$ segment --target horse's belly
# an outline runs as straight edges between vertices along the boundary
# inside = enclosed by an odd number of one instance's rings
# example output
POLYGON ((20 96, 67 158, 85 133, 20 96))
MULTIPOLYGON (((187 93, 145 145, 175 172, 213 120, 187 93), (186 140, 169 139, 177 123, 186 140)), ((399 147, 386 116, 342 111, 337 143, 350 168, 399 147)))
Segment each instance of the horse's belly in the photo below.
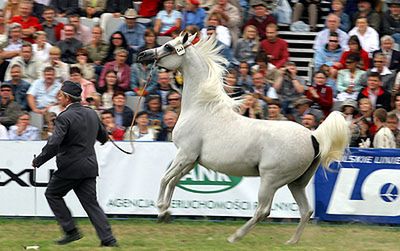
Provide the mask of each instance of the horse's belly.
POLYGON ((257 163, 247 162, 248 163, 242 162, 238 162, 218 160, 210 160, 202 158, 200 158, 199 161, 200 164, 205 167, 212 170, 229 175, 236 176, 259 176, 258 164, 257 163))

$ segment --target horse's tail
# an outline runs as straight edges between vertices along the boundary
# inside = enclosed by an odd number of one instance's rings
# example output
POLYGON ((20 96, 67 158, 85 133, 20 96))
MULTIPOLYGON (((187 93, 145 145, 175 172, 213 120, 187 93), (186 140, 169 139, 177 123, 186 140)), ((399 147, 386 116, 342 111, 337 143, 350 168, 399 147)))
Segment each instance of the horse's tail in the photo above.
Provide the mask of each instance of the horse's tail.
POLYGON ((350 137, 350 129, 343 115, 337 111, 333 111, 325 120, 313 133, 317 140, 319 144, 319 148, 320 150, 319 154, 321 161, 322 166, 326 169, 329 169, 329 165, 334 161, 339 161, 341 160, 345 150, 349 143, 350 137))

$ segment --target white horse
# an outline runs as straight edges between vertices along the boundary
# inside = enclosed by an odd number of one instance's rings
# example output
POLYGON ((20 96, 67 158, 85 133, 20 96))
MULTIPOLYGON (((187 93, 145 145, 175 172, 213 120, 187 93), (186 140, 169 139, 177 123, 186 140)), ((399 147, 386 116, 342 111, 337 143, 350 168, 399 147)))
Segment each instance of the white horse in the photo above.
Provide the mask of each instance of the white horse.
POLYGON ((240 239, 246 234, 260 221, 269 215, 274 194, 281 187, 287 184, 299 207, 301 218, 295 233, 287 243, 298 243, 306 224, 313 212, 309 205, 306 197, 305 188, 321 162, 326 169, 332 161, 341 159, 345 148, 348 144, 350 132, 344 118, 340 112, 332 112, 315 132, 293 122, 283 121, 271 121, 251 119, 240 115, 233 110, 238 104, 223 91, 223 75, 225 71, 223 65, 227 63, 225 59, 218 54, 219 50, 214 39, 202 40, 192 46, 195 35, 181 35, 157 48, 146 50, 138 55, 138 62, 157 60, 157 65, 172 70, 179 69, 184 78, 184 86, 182 96, 182 104, 180 116, 173 132, 173 141, 178 148, 177 156, 161 181, 157 204, 159 211, 159 218, 162 220, 169 216, 168 209, 170 205, 174 189, 180 179, 192 169, 196 161, 206 167, 215 171, 235 176, 260 176, 260 185, 258 193, 258 206, 253 217, 227 239, 230 243, 240 239))

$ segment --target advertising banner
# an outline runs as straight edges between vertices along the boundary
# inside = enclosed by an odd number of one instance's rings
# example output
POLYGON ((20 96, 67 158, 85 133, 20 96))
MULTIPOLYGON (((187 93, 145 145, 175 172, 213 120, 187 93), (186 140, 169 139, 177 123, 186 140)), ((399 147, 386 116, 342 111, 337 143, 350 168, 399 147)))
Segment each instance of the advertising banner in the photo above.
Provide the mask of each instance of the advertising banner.
POLYGON ((344 156, 340 166, 336 165, 331 166, 334 172, 329 172, 319 169, 315 177, 316 207, 315 217, 320 220, 331 221, 356 221, 376 223, 383 223, 400 224, 400 202, 399 198, 400 176, 400 152, 396 149, 364 149, 352 148, 350 152, 344 156))

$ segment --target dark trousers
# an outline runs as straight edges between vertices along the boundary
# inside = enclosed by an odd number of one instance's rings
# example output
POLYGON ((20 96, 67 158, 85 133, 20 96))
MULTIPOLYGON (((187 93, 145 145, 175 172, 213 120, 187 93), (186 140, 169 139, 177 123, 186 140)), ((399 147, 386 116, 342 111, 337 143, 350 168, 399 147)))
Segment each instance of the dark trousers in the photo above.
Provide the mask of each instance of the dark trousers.
POLYGON ((53 175, 46 190, 45 195, 50 206, 58 222, 64 231, 64 232, 68 232, 76 228, 72 215, 67 207, 63 198, 69 191, 74 190, 81 204, 88 215, 91 222, 95 228, 100 240, 104 242, 108 242, 114 239, 111 229, 104 212, 100 207, 97 201, 96 188, 96 178, 74 179, 65 179, 53 175))

